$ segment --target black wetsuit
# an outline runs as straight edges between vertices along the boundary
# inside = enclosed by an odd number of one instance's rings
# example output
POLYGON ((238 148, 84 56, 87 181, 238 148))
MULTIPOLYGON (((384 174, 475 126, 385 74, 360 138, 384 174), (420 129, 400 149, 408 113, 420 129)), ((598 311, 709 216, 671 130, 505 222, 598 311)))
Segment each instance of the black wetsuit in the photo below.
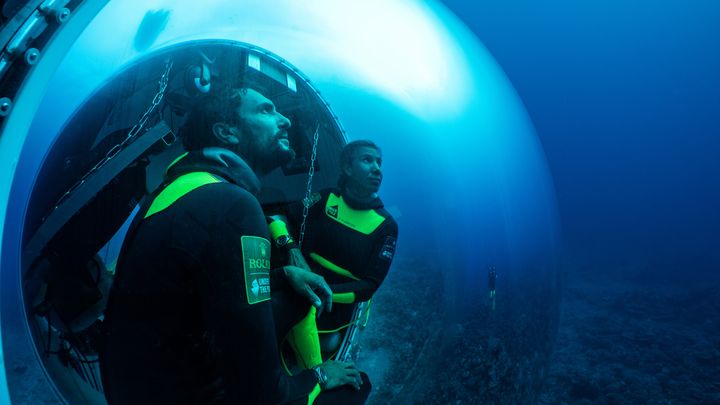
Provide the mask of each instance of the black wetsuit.
MULTIPOLYGON (((105 341, 101 356, 101 367, 105 394, 111 404, 240 403, 307 403, 311 392, 318 389, 314 371, 306 370, 293 377, 287 376, 281 368, 276 344, 279 340, 272 306, 295 300, 290 293, 282 295, 288 289, 282 271, 269 270, 270 248, 264 215, 255 196, 260 184, 252 171, 235 154, 232 162, 211 160, 199 152, 193 152, 171 167, 164 191, 199 173, 206 183, 179 197, 177 192, 155 193, 140 211, 126 238, 121 255, 105 319, 105 341), (154 200, 172 201, 166 208, 154 200), (274 290, 271 301, 268 281, 274 290)), ((284 306, 297 307, 297 321, 307 313, 308 304, 284 306)), ((276 323, 290 324, 286 319, 276 323)))
MULTIPOLYGON (((318 331, 333 331, 346 325, 350 322, 356 302, 369 300, 386 277, 394 255, 398 230, 397 223, 384 207, 382 201, 376 196, 363 200, 353 200, 335 188, 312 194, 312 204, 309 208, 302 251, 308 263, 314 271, 323 276, 329 284, 333 292, 334 300, 332 312, 325 312, 318 320, 318 331)), ((289 205, 286 212, 288 219, 297 230, 302 220, 302 203, 289 205)))

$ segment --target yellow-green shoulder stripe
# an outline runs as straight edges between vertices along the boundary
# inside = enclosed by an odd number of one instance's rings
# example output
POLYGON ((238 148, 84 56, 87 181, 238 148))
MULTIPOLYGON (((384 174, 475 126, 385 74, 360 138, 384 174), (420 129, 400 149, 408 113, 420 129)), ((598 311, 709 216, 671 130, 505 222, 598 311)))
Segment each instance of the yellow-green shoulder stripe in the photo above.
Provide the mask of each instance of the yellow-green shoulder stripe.
POLYGON ((154 200, 144 217, 147 218, 167 208, 184 195, 204 185, 216 183, 223 181, 206 172, 192 172, 179 177, 164 189, 154 200))
POLYGON ((367 235, 374 231, 385 221, 385 217, 379 214, 374 209, 364 210, 357 210, 352 208, 344 202, 343 198, 330 192, 325 208, 326 215, 335 220, 350 228, 367 235))
POLYGON ((168 171, 178 162, 189 154, 189 152, 185 152, 183 153, 172 161, 166 168, 165 171, 165 175, 167 175, 168 171))

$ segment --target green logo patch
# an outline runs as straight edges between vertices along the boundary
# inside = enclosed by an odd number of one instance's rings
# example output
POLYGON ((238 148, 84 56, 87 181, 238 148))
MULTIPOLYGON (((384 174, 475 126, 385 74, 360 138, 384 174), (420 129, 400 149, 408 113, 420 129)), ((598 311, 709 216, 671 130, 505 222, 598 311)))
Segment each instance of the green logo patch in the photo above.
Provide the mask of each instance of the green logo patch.
POLYGON ((242 236, 241 240, 246 293, 249 304, 253 304, 268 300, 270 299, 270 280, 269 276, 270 264, 270 243, 267 239, 255 236, 242 236))

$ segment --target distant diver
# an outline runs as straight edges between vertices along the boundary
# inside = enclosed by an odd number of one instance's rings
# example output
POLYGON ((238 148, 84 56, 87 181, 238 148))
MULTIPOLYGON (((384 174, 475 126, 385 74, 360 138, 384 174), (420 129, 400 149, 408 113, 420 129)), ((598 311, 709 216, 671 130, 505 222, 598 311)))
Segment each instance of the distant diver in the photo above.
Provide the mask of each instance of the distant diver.
POLYGON ((247 84, 216 86, 196 104, 181 132, 187 153, 170 165, 164 184, 143 204, 126 237, 105 317, 104 343, 100 355, 101 374, 106 396, 110 404, 211 403, 254 404, 279 403, 364 403, 371 389, 367 376, 350 363, 328 361, 289 377, 281 367, 277 345, 288 328, 306 315, 311 302, 321 308, 331 305, 331 291, 322 277, 294 266, 270 269, 271 247, 265 217, 256 198, 260 188, 258 177, 288 161, 293 154, 286 134, 291 122, 276 110, 272 102, 247 84))
POLYGON ((489 303, 490 301, 491 309, 494 311, 496 307, 496 284, 497 274, 496 270, 494 266, 489 266, 488 275, 489 303))
MULTIPOLYGON (((382 156, 380 148, 371 141, 361 140, 347 143, 341 153, 338 187, 313 193, 307 203, 308 207, 301 253, 284 223, 278 218, 270 224, 271 234, 277 245, 288 252, 290 263, 302 267, 307 266, 327 280, 333 292, 333 311, 318 314, 317 323, 321 352, 311 336, 307 337, 295 336, 296 341, 290 342, 296 354, 298 365, 302 368, 311 367, 328 358, 343 360, 348 359, 358 325, 366 323, 369 312, 369 301, 386 277, 395 254, 398 231, 397 223, 386 209, 377 194, 382 181, 382 156)), ((302 228, 304 206, 301 201, 285 207, 284 213, 293 229, 297 230, 302 228)), ((315 322, 314 317, 308 316, 307 322, 315 322)))

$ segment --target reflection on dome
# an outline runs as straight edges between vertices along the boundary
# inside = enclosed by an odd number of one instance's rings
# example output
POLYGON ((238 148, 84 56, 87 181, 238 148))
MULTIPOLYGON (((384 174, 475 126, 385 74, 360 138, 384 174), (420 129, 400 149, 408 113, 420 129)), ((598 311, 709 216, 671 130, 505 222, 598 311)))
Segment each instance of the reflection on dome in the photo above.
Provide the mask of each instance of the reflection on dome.
MULTIPOLYGON (((138 201, 158 186, 164 167, 184 151, 175 139, 194 101, 218 82, 237 75, 259 84, 278 109, 293 122, 289 138, 299 154, 290 165, 264 178, 263 203, 303 199, 316 135, 317 158, 313 190, 333 185, 337 176, 339 148, 348 140, 370 138, 383 149, 385 179, 380 195, 400 226, 398 251, 389 276, 374 298, 371 317, 354 353, 373 383, 372 402, 446 402, 458 400, 503 403, 532 402, 541 386, 557 327, 558 293, 556 262, 557 222, 553 192, 544 158, 527 115, 502 72, 475 38, 442 5, 401 0, 357 2, 228 1, 111 1, 89 25, 58 68, 35 117, 18 164, 25 174, 15 177, 12 199, 27 202, 22 225, 5 224, 5 238, 22 234, 23 297, 34 348, 58 393, 72 402, 84 398, 97 401, 101 389, 92 360, 97 337, 92 329, 104 303, 90 292, 84 301, 68 295, 86 275, 109 275, 91 278, 101 295, 107 289, 122 238, 138 201), (134 141, 122 143, 150 108, 152 113, 134 141), (52 307, 38 315, 38 305, 49 289, 52 307), (60 349, 67 351, 64 358, 51 353, 60 349), (76 332, 83 342, 66 338, 76 332)), ((11 395, 28 388, 26 376, 7 372, 11 395)), ((5 350, 5 366, 29 357, 18 343, 16 351, 5 350)), ((3 322, 4 346, 14 347, 5 337, 7 328, 3 322)))

